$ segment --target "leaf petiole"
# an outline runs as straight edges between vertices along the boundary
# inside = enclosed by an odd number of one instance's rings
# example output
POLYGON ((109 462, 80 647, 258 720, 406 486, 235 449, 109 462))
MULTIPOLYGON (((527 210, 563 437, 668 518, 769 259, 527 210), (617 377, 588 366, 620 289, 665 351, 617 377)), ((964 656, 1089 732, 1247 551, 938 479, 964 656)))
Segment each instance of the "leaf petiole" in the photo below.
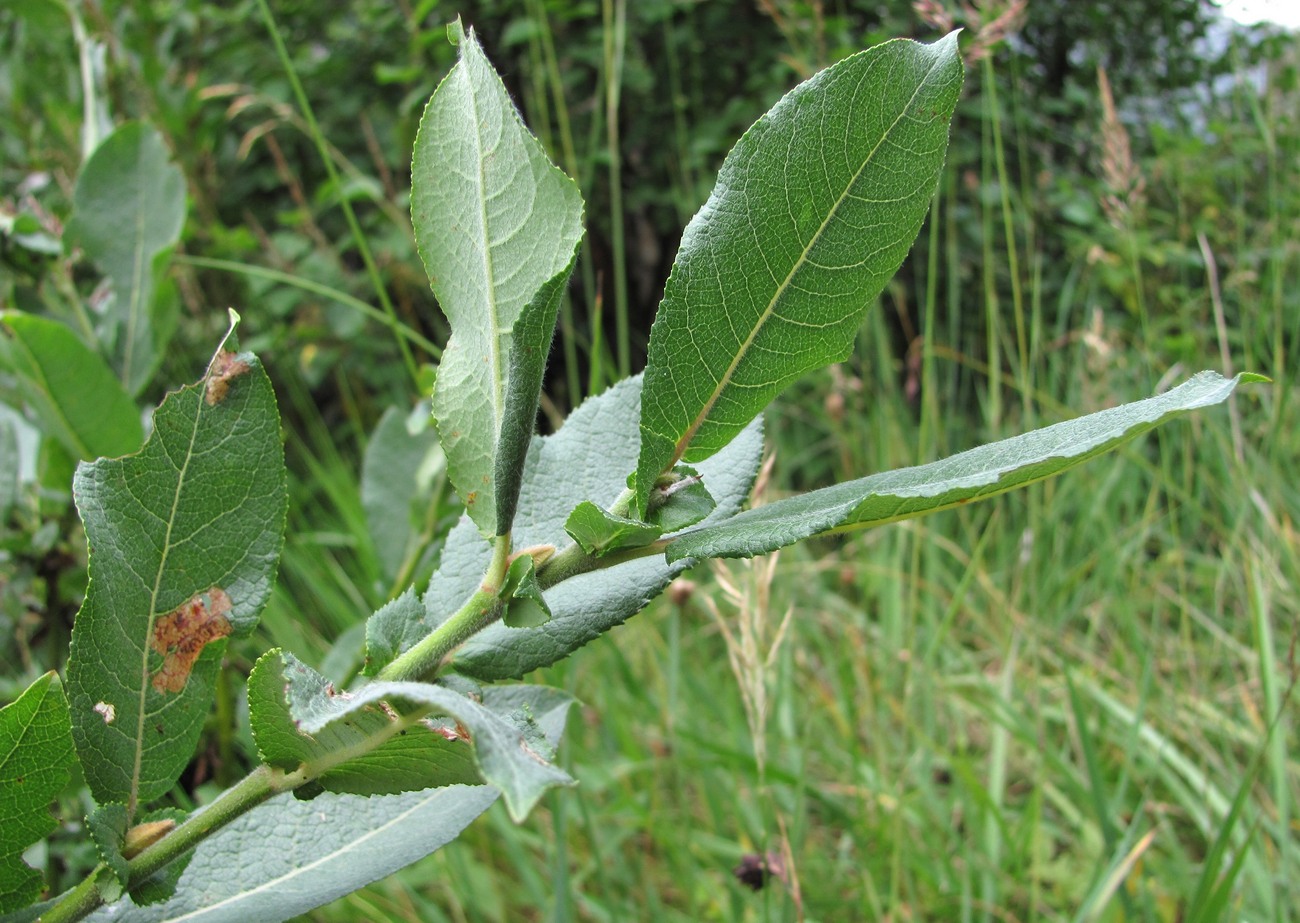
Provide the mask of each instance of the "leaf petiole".
POLYGON ((500 596, 500 590, 510 559, 511 535, 497 536, 494 546, 492 559, 479 588, 462 607, 424 638, 381 670, 375 678, 380 681, 428 681, 435 677, 449 654, 474 635, 501 618, 505 605, 500 596))
MULTIPOLYGON (((205 838, 248 811, 277 794, 292 790, 310 780, 305 768, 288 773, 265 766, 260 766, 201 811, 195 814, 129 861, 130 881, 129 888, 137 886, 196 846, 205 838)), ((41 917, 43 923, 67 923, 82 919, 102 905, 103 899, 96 885, 98 867, 41 917)))

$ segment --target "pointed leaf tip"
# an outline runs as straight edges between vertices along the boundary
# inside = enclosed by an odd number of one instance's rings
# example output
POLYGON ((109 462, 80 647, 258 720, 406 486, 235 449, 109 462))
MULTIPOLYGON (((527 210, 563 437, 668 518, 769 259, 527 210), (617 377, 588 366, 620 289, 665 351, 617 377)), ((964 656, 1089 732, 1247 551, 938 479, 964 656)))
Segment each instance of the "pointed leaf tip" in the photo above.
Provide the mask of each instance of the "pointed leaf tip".
POLYGON ((1239 383, 1257 378, 1249 373, 1229 379, 1209 371, 1197 374, 1178 387, 1154 397, 1104 410, 980 447, 929 464, 885 472, 753 508, 720 523, 686 532, 666 549, 669 562, 691 557, 746 557, 763 554, 818 534, 856 529, 912 518, 968 502, 984 499, 1063 472, 1139 436, 1166 420, 1225 401, 1239 383))
POLYGON ((700 461, 722 448, 788 384, 805 373, 847 356, 862 315, 901 264, 929 207, 946 152, 949 123, 959 97, 963 73, 954 35, 930 46, 904 40, 888 42, 843 60, 794 88, 748 130, 725 159, 712 195, 686 228, 651 334, 641 413, 641 450, 635 477, 635 510, 643 515, 654 480, 679 460, 700 461))
MULTIPOLYGON (((413 156, 411 208, 417 246, 433 289, 452 331, 432 392, 432 410, 447 457, 449 477, 482 535, 504 534, 498 520, 500 442, 506 438, 508 451, 528 444, 514 436, 522 427, 530 436, 541 377, 559 302, 581 235, 582 202, 576 184, 554 165, 526 127, 470 29, 461 37, 459 60, 434 93, 422 117, 413 156)), ((504 514, 512 506, 507 490, 504 514)), ((507 458, 506 471, 519 468, 507 458)))

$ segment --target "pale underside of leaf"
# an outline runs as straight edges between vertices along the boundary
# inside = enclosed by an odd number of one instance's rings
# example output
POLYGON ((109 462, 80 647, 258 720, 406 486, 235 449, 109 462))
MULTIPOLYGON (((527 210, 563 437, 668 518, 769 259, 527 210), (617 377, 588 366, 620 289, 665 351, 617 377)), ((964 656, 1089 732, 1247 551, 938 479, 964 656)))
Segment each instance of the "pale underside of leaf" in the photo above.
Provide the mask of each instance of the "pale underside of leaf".
POLYGON ((669 561, 689 557, 746 557, 769 552, 814 535, 862 528, 910 518, 996 495, 1053 476, 1141 435, 1163 421, 1225 400, 1241 380, 1255 380, 1252 375, 1226 379, 1214 372, 1202 372, 1180 386, 1158 396, 1053 425, 925 465, 891 471, 773 502, 747 511, 720 523, 686 532, 666 549, 669 561))
MULTIPOLYGON (((102 923, 251 923, 284 920, 318 907, 418 860, 451 841, 498 797, 497 789, 487 785, 450 787, 388 796, 322 795, 310 801, 298 801, 290 794, 277 797, 233 821, 199 846, 173 898, 163 904, 139 908, 124 901, 89 918, 102 923)), ((533 715, 553 747, 559 741, 569 700, 543 688, 484 689, 484 705, 495 710, 524 709, 533 715)))
MULTIPOLYGON (((637 413, 640 378, 624 381, 580 406, 555 435, 535 439, 515 527, 517 545, 554 544, 561 547, 570 541, 563 528, 574 508, 585 500, 608 508, 626 487, 626 471, 634 465, 638 446, 637 413)), ((454 668, 482 680, 511 679, 556 662, 642 610, 686 565, 682 561, 670 565, 656 555, 568 579, 544 591, 553 616, 546 624, 521 630, 495 624, 471 639, 456 655, 454 668)), ((734 515, 750 491, 762 454, 762 420, 754 420, 726 449, 697 466, 717 505, 708 522, 734 515)), ((469 575, 476 580, 486 561, 482 557, 467 562, 448 554, 463 531, 460 525, 449 538, 441 570, 430 585, 429 602, 441 610, 474 586, 456 575, 469 575)))
POLYGON ((433 411, 447 456, 451 480, 483 534, 495 532, 494 464, 502 421, 505 416, 513 328, 522 310, 547 282, 556 278, 570 262, 581 233, 581 199, 575 184, 548 160, 539 143, 527 130, 471 31, 461 39, 461 59, 439 86, 422 117, 412 168, 412 216, 418 247, 435 293, 452 329, 433 394, 433 411))

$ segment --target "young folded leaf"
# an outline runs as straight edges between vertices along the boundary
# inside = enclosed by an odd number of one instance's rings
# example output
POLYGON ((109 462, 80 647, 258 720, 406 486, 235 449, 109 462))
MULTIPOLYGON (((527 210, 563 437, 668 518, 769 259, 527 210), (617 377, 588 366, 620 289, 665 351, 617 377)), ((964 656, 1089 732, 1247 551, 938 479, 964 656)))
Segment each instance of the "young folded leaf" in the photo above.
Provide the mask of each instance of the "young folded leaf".
POLYGON ((571 272, 581 234, 582 204, 577 185, 550 162, 538 141, 527 130, 473 34, 455 24, 449 30, 460 45, 460 60, 436 90, 422 117, 412 164, 412 217, 418 248, 435 294, 453 330, 434 385, 433 412, 448 460, 449 475, 476 526, 485 537, 507 532, 518 482, 501 484, 502 473, 518 473, 529 441, 517 437, 521 429, 531 436, 544 366, 562 290, 571 272))
POLYGON ((815 535, 859 529, 922 515, 999 494, 1053 476, 1130 441, 1168 419, 1226 400, 1238 383, 1262 380, 1259 376, 1246 373, 1229 380, 1207 370, 1162 395, 1101 411, 983 446, 925 465, 888 471, 770 503, 742 513, 725 521, 687 532, 666 548, 669 562, 691 557, 746 557, 766 553, 815 535))
POLYGON ((304 715, 313 709, 327 709, 335 698, 346 703, 349 694, 337 690, 321 675, 297 659, 276 649, 260 657, 248 680, 251 728, 263 762, 290 771, 302 764, 323 764, 341 750, 362 753, 331 767, 316 780, 323 791, 368 795, 389 794, 455 784, 477 784, 480 780, 468 740, 417 721, 410 723, 376 705, 347 712, 347 720, 338 721, 308 735, 299 728, 304 715))
POLYGON ((510 628, 532 628, 545 624, 551 617, 549 606, 544 597, 536 574, 534 558, 522 553, 511 562, 501 588, 500 597, 506 604, 502 619, 503 624, 510 628))
POLYGON ((647 545, 657 540, 664 533, 662 528, 612 513, 589 501, 583 501, 572 512, 565 523, 565 531, 588 554, 600 557, 617 550, 647 545))
POLYGON ((80 465, 72 486, 89 542, 89 587, 74 626, 67 676, 75 739, 92 792, 99 802, 123 801, 131 819, 137 806, 167 792, 190 759, 213 698, 213 683, 228 636, 250 634, 271 591, 281 547, 287 504, 286 476, 277 410, 272 387, 255 356, 219 352, 208 381, 170 394, 154 414, 152 435, 137 455, 80 465))
POLYGON ((701 461, 725 446, 789 383, 809 371, 847 357, 862 315, 898 268, 916 236, 935 189, 946 151, 949 122, 960 92, 962 73, 955 33, 930 46, 903 40, 888 42, 839 62, 795 88, 749 129, 725 159, 711 197, 687 226, 651 334, 641 414, 641 447, 634 484, 634 512, 643 515, 656 478, 680 460, 701 461))
POLYGON ((500 788, 513 818, 522 820, 547 788, 574 783, 568 775, 549 762, 552 749, 527 715, 518 711, 498 712, 444 686, 406 682, 374 682, 353 692, 336 691, 325 679, 292 656, 275 650, 260 658, 249 685, 251 721, 260 752, 265 762, 288 770, 302 765, 320 773, 319 781, 325 790, 373 794, 387 794, 437 785, 476 781, 462 776, 464 754, 470 752, 483 780, 500 788), (440 729, 395 711, 388 703, 424 709, 453 720, 451 726, 440 729), (457 776, 444 778, 438 773, 449 756, 457 776), (350 759, 346 756, 365 749, 366 755, 350 759))

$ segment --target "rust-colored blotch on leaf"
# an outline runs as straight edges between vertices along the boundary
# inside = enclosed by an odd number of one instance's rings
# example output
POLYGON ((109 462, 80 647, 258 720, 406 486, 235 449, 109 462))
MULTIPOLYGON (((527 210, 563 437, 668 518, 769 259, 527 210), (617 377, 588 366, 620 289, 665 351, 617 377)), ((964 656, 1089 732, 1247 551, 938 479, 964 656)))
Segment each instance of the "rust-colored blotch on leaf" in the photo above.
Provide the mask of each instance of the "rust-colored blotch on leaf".
POLYGON ((206 380, 205 397, 207 405, 214 406, 224 400, 228 392, 231 380, 239 375, 250 371, 251 367, 247 362, 238 358, 236 353, 223 349, 218 351, 213 360, 206 380))
POLYGON ((156 691, 175 693, 183 690, 195 662, 208 642, 230 636, 232 628, 229 618, 233 603, 227 593, 219 587, 214 587, 203 593, 198 593, 171 612, 155 621, 150 644, 152 648, 164 657, 163 664, 152 677, 152 686, 156 691))

